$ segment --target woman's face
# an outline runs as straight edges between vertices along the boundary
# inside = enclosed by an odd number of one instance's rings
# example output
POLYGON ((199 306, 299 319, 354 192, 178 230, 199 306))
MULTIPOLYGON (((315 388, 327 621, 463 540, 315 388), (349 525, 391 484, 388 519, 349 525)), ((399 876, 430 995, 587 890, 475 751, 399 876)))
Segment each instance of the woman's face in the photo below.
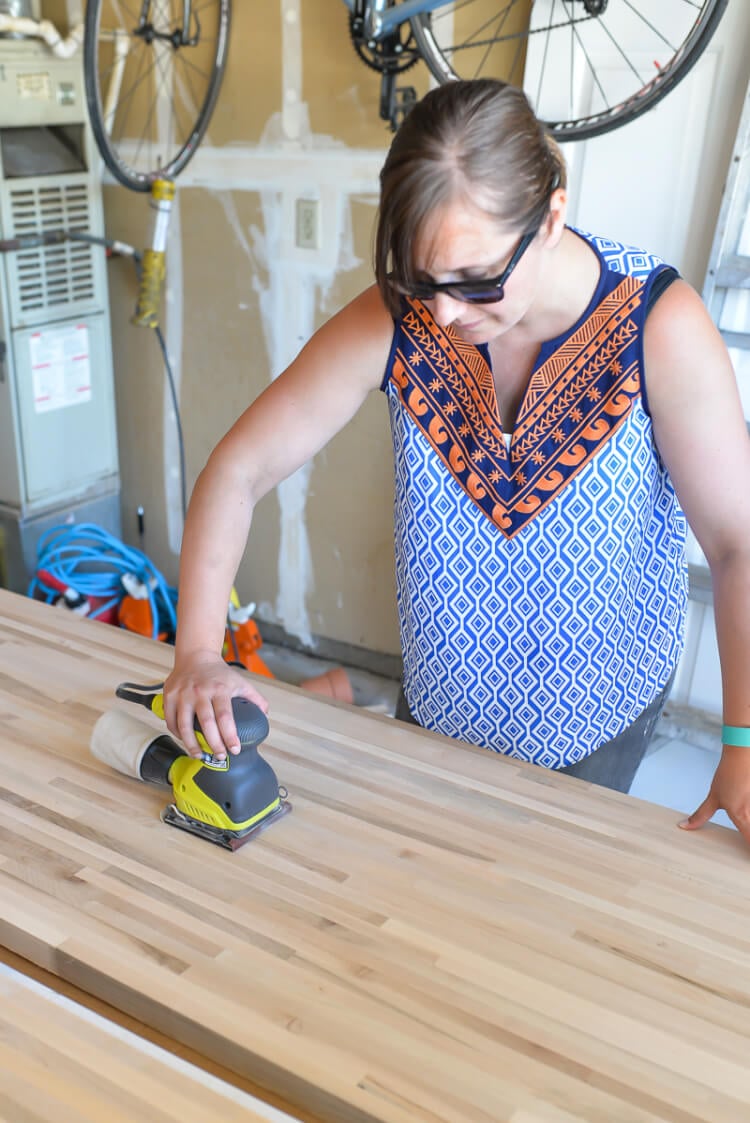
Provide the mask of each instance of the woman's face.
MULTIPOLYGON (((427 282, 473 281, 496 277, 503 273, 517 248, 523 231, 502 227, 484 212, 465 202, 449 203, 430 220, 416 243, 414 261, 418 279, 427 282)), ((474 344, 490 342, 520 322, 531 307, 538 288, 544 230, 542 230, 523 253, 505 284, 503 300, 491 303, 473 303, 441 292, 424 302, 440 327, 452 326, 461 337, 474 344)))

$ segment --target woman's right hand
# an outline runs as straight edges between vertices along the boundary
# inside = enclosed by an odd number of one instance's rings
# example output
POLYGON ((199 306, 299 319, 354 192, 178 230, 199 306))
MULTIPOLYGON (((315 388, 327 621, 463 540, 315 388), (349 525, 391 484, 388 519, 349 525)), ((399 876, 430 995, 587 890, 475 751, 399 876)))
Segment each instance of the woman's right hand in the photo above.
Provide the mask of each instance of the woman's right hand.
POLYGON ((212 651, 203 651, 181 656, 164 685, 164 710, 166 723, 171 733, 179 738, 191 756, 200 757, 202 750, 195 736, 194 718, 197 717, 204 737, 216 757, 222 760, 228 753, 237 754, 240 750, 240 744, 232 711, 232 697, 243 697, 259 706, 265 714, 269 704, 245 676, 212 651))

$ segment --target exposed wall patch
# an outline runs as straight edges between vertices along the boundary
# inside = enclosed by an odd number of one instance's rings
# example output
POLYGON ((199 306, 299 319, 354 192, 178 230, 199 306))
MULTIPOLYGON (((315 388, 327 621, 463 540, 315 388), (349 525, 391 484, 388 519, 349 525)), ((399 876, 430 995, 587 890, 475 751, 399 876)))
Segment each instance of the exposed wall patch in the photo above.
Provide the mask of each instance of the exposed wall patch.
MULTIPOLYGON (((350 208, 352 196, 377 198, 378 177, 384 151, 351 150, 332 137, 312 135, 307 106, 302 97, 302 13, 300 0, 281 0, 282 52, 282 108, 269 119, 259 146, 212 147, 208 135, 180 177, 180 186, 210 189, 220 203, 229 225, 250 266, 253 289, 257 295, 271 379, 276 377, 289 365, 315 329, 317 311, 340 274, 361 264, 355 253, 350 208), (300 248, 296 240, 295 205, 299 197, 314 199, 318 213, 317 246, 300 248), (263 219, 261 228, 242 226, 232 193, 250 191, 259 193, 263 219)), ((277 599, 275 605, 259 605, 259 613, 310 647, 314 643, 307 606, 314 584, 311 549, 305 520, 312 466, 307 464, 276 489, 280 523, 277 599)), ((165 480, 170 548, 178 552, 182 529, 179 481, 174 471, 179 459, 169 397, 165 390, 165 480)), ((180 379, 183 320, 182 285, 173 284, 168 292, 167 344, 180 379)), ((176 278, 182 275, 179 209, 175 201, 168 248, 170 275, 176 278)))
POLYGON ((305 107, 304 114, 300 113, 302 106, 302 50, 301 9, 300 0, 281 0, 282 32, 282 84, 283 91, 282 118, 284 135, 290 140, 295 141, 299 140, 302 134, 303 126, 307 124, 305 107))
MULTIPOLYGON (((167 275, 164 296, 165 314, 164 340, 172 371, 176 402, 180 402, 181 395, 184 304, 183 299, 183 268, 180 200, 179 191, 176 191, 172 204, 166 249, 167 275)), ((164 434, 163 444, 165 501, 168 545, 173 554, 179 554, 183 530, 182 493, 178 436, 169 384, 165 373, 163 400, 164 434)))

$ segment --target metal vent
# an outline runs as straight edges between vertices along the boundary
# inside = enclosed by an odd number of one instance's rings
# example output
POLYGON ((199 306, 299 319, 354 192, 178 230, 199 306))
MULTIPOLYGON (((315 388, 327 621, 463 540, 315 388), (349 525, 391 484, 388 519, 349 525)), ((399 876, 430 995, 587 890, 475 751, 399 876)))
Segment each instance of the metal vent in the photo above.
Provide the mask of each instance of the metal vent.
MULTIPOLYGON (((59 245, 44 246, 23 250, 14 255, 16 295, 16 307, 23 316, 32 314, 35 320, 40 313, 49 311, 56 318, 95 299, 95 282, 92 245, 81 242, 64 242, 59 245)), ((88 185, 85 181, 20 187, 9 191, 13 237, 56 230, 89 232, 91 227, 88 185)))

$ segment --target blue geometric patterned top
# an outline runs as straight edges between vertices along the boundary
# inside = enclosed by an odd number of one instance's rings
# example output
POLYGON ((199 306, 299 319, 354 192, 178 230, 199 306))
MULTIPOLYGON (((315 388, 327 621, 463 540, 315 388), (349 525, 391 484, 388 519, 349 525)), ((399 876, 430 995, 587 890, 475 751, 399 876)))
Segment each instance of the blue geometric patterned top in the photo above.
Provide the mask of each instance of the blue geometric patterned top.
POLYGON ((575 762, 622 732, 664 687, 681 653, 687 597, 686 522, 655 446, 642 387, 642 339, 649 288, 663 268, 655 257, 583 234, 601 260, 601 279, 587 311, 567 334, 542 346, 507 449, 486 346, 475 347, 434 322, 426 306, 413 300, 397 324, 383 388, 389 403, 396 472, 395 525, 397 591, 404 665, 404 692, 412 714, 423 727, 554 769, 575 762))

